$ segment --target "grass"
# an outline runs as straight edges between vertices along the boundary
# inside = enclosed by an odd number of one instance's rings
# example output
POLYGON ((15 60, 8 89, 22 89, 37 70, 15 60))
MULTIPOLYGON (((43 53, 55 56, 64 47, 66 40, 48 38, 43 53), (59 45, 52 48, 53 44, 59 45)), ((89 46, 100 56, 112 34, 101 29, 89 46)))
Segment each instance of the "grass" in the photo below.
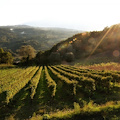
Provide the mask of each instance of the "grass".
POLYGON ((106 70, 111 71, 120 71, 120 63, 110 62, 108 63, 104 63, 91 65, 86 67, 86 68, 91 69, 100 70, 104 70, 108 71, 106 70))
POLYGON ((12 68, 16 67, 16 65, 6 64, 0 64, 0 69, 3 68, 3 69, 8 68, 12 68))
MULTIPOLYGON (((117 118, 115 119, 120 118, 120 116, 117 117, 115 114, 115 112, 118 113, 120 112, 120 101, 116 102, 118 103, 114 102, 107 102, 107 103, 100 106, 97 105, 92 102, 94 101, 90 101, 89 103, 82 108, 81 109, 78 103, 74 103, 74 109, 64 110, 53 113, 48 114, 49 118, 49 119, 54 120, 67 120, 65 119, 70 120, 68 119, 73 120, 79 120, 81 118, 85 118, 83 119, 87 120, 85 119, 90 120, 88 119, 93 120, 95 117, 95 119, 98 118, 107 119, 111 119, 111 117, 114 118, 116 117, 117 118)), ((38 119, 42 119, 42 116, 38 116, 40 115, 33 117, 29 120, 36 120, 36 118, 38 119)), ((44 119, 44 114, 43 117, 44 119)))

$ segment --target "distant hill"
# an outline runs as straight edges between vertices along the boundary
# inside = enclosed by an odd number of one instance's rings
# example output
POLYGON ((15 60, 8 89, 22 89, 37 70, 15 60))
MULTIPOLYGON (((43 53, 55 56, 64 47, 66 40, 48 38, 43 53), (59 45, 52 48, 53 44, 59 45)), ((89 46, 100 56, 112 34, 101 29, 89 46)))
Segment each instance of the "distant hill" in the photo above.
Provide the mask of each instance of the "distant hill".
POLYGON ((73 36, 74 34, 82 32, 82 31, 73 30, 61 28, 47 28, 33 27, 25 25, 16 25, 14 26, 1 26, 0 29, 0 47, 7 49, 9 49, 13 51, 14 53, 18 49, 23 45, 30 45, 36 49, 37 51, 42 50, 47 50, 51 48, 54 45, 59 42, 68 38, 69 37, 73 36))
POLYGON ((62 61, 66 60, 66 57, 69 53, 69 58, 72 59, 73 59, 74 56, 74 60, 78 59, 83 61, 88 60, 88 59, 93 61, 94 63, 96 59, 97 61, 95 62, 101 61, 99 62, 104 62, 104 61, 108 62, 109 61, 113 61, 120 62, 120 24, 116 24, 108 28, 109 27, 104 28, 104 30, 102 31, 96 31, 80 33, 75 35, 74 36, 67 39, 66 40, 59 43, 52 47, 52 48, 50 51, 51 54, 55 53, 57 54, 59 53, 61 57, 60 57, 62 61), (70 56, 71 53, 71 58, 70 56))

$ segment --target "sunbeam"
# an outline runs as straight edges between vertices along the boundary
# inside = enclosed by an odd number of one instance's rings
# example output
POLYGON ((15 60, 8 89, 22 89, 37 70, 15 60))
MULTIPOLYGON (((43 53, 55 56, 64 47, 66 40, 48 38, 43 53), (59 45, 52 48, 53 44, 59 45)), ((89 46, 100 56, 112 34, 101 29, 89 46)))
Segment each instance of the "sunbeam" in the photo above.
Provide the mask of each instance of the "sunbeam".
POLYGON ((94 49, 92 51, 86 60, 88 60, 95 51, 99 46, 107 35, 112 29, 113 27, 112 25, 109 30, 108 28, 108 30, 98 43, 94 49))

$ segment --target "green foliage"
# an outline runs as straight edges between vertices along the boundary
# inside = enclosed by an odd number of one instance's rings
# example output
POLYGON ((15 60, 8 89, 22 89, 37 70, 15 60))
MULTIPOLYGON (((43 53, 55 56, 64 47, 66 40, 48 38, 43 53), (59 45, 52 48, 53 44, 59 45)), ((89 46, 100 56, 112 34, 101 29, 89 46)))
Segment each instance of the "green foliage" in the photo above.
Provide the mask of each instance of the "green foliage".
POLYGON ((74 108, 75 112, 79 112, 80 111, 80 107, 79 103, 74 102, 74 108))
POLYGON ((40 51, 36 54, 36 58, 35 58, 37 66, 38 65, 45 65, 49 64, 48 55, 49 57, 50 52, 48 51, 42 52, 44 51, 40 51))
POLYGON ((19 93, 19 90, 23 88, 31 79, 37 70, 38 68, 37 67, 33 67, 31 70, 31 68, 27 68, 27 70, 23 70, 21 73, 21 74, 13 76, 11 76, 11 79, 13 79, 13 84, 12 81, 9 85, 9 88, 7 90, 6 97, 6 101, 7 105, 10 101, 10 98, 11 100, 18 91, 19 93))
POLYGON ((1 105, 0 112, 0 119, 4 118, 8 119, 11 116, 16 119, 28 119, 32 120, 47 119, 52 119, 50 120, 59 119, 63 120, 70 119, 87 119, 91 120, 96 119, 120 119, 119 111, 120 113, 120 99, 119 97, 120 93, 119 88, 120 90, 120 82, 119 78, 120 72, 118 71, 110 71, 92 70, 85 68, 85 69, 72 66, 64 65, 56 65, 54 66, 33 66, 26 68, 20 68, 16 67, 9 68, 5 68, 0 69, 0 107, 1 105))
POLYGON ((61 61, 60 54, 57 52, 52 52, 49 57, 49 59, 50 63, 54 63, 52 64, 59 63, 61 61))
POLYGON ((22 58, 27 58, 25 59, 30 60, 35 57, 35 50, 32 46, 28 45, 24 45, 26 46, 20 46, 22 47, 18 50, 19 54, 22 58))
POLYGON ((8 64, 12 64, 13 62, 13 57, 11 53, 3 50, 4 49, 0 48, 0 64, 4 64, 2 63, 8 64))
POLYGON ((74 59, 74 54, 71 52, 69 52, 65 54, 65 60, 68 62, 72 62, 74 59))
POLYGON ((50 70, 59 80, 63 81, 63 84, 65 84, 65 86, 68 86, 68 88, 70 90, 70 94, 74 94, 75 95, 76 94, 76 85, 78 83, 76 80, 69 80, 70 79, 65 76, 63 74, 61 74, 61 72, 58 71, 56 71, 57 69, 57 68, 52 66, 52 67, 48 66, 49 69, 50 69, 50 70), (53 67, 53 68, 52 68, 53 67), (54 69, 53 69, 54 68, 54 69), (72 89, 71 88, 72 88, 72 89))
POLYGON ((41 66, 34 77, 30 80, 30 85, 31 91, 31 95, 30 96, 32 100, 34 96, 35 95, 37 86, 39 82, 41 74, 43 67, 41 66))
POLYGON ((91 78, 86 77, 80 74, 79 75, 81 76, 76 75, 74 71, 72 70, 66 69, 63 67, 57 66, 60 68, 54 67, 54 68, 59 72, 66 77, 67 77, 72 80, 77 82, 79 86, 80 84, 81 88, 87 92, 91 92, 95 90, 95 81, 91 78))
POLYGON ((44 114, 43 116, 43 120, 49 120, 50 118, 51 117, 47 114, 44 114))
POLYGON ((52 96, 55 96, 56 90, 56 85, 55 81, 51 78, 49 74, 46 66, 45 67, 45 75, 47 82, 49 88, 52 88, 52 96))

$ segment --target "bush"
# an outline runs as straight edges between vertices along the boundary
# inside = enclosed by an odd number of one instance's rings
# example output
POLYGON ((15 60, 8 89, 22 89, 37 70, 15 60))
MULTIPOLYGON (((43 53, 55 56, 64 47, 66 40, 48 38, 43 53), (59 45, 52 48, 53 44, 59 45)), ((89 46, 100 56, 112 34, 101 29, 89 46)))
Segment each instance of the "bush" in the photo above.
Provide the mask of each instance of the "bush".
POLYGON ((74 54, 71 52, 69 52, 65 54, 65 60, 68 62, 72 62, 74 59, 74 54))

